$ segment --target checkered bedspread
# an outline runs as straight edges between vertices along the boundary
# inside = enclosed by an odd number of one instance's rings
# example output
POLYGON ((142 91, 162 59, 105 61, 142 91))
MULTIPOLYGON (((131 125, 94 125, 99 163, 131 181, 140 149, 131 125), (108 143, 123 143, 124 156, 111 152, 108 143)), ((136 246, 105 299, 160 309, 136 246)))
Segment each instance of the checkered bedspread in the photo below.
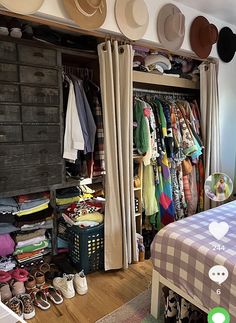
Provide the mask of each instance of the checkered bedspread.
POLYGON ((236 201, 212 209, 170 224, 158 232, 151 246, 154 267, 160 274, 189 295, 205 307, 210 309, 216 306, 222 306, 229 310, 232 322, 236 322, 236 201), (227 280, 220 285, 210 280, 208 273, 211 267, 217 265, 223 265, 228 269, 229 275, 227 280), (225 237, 219 241, 214 238, 209 231, 208 226, 212 221, 223 222, 227 222, 229 226, 229 230, 225 237), (224 250, 217 250, 215 247, 224 245, 224 250), (219 288, 222 294, 216 293, 219 288))

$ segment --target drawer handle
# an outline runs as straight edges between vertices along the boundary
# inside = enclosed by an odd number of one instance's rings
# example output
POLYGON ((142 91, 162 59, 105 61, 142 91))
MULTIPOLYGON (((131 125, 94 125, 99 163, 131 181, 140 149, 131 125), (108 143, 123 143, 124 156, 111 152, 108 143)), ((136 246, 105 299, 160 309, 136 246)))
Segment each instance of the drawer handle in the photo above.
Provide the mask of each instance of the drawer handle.
POLYGON ((41 97, 42 98, 46 96, 45 93, 41 92, 39 92, 36 94, 37 97, 41 97))
POLYGON ((48 152, 48 150, 46 149, 42 149, 38 152, 40 152, 40 154, 47 154, 48 152))
POLYGON ((34 75, 40 77, 44 77, 45 76, 43 72, 38 71, 34 73, 34 75))
POLYGON ((34 52, 33 55, 35 57, 39 57, 43 58, 45 56, 40 52, 34 52))
POLYGON ((45 112, 43 111, 38 111, 37 114, 39 116, 45 116, 45 112))
POLYGON ((40 174, 42 175, 40 176, 44 177, 48 177, 49 173, 48 172, 44 172, 40 174))
POLYGON ((38 133, 38 135, 46 135, 47 133, 47 131, 45 130, 40 130, 38 133))
POLYGON ((0 177, 0 182, 6 182, 8 178, 6 177, 0 177))

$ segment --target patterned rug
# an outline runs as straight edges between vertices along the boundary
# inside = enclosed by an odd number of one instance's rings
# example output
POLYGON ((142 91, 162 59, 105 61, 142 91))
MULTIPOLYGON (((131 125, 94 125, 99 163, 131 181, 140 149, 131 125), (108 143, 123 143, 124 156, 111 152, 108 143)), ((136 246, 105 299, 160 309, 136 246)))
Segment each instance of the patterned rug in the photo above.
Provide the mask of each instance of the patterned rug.
POLYGON ((148 289, 127 303, 123 305, 116 310, 95 322, 98 323, 115 323, 119 322, 120 323, 164 323, 164 319, 163 317, 157 320, 152 317, 150 313, 151 299, 151 289, 148 289))

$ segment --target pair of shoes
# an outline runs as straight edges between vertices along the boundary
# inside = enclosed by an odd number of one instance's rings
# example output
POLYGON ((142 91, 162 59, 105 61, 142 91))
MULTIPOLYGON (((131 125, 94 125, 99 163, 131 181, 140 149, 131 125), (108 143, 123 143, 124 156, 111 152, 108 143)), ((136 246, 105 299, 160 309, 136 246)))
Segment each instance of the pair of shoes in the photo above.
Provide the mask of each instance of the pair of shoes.
POLYGON ((86 277, 83 270, 79 273, 74 274, 76 275, 68 274, 64 274, 62 278, 58 277, 54 278, 53 283, 54 286, 60 290, 65 298, 71 298, 75 296, 75 289, 78 294, 83 295, 87 293, 88 289, 86 277))
POLYGON ((15 296, 6 302, 6 305, 14 312, 20 317, 25 319, 26 320, 33 318, 35 315, 35 309, 32 303, 32 301, 30 295, 26 294, 23 294, 17 297, 15 296))
POLYGON ((26 282, 25 281, 25 286, 27 291, 31 291, 36 288, 39 288, 45 284, 45 277, 44 273, 40 272, 41 271, 36 271, 34 275, 29 275, 29 276, 26 282))
POLYGON ((21 22, 16 18, 13 18, 8 21, 4 18, 6 17, 1 16, 0 19, 0 34, 6 36, 10 35, 12 37, 17 38, 21 38, 22 36, 21 26, 21 22))
POLYGON ((14 279, 18 281, 22 282, 26 281, 29 274, 27 270, 17 268, 11 271, 7 272, 0 270, 0 283, 2 283, 10 281, 12 279, 14 279))
POLYGON ((0 274, 0 288, 1 300, 4 302, 9 300, 10 299, 14 296, 18 296, 25 293, 25 290, 24 281, 26 281, 29 273, 26 270, 22 269, 16 269, 10 272, 5 272, 1 271, 0 274))
POLYGON ((60 290, 58 290, 52 286, 50 285, 44 285, 44 286, 40 288, 41 289, 36 288, 31 291, 30 295, 33 300, 34 305, 38 307, 43 310, 46 310, 50 308, 52 306, 51 305, 48 300, 51 300, 54 304, 58 305, 62 303, 63 301, 63 299, 60 290))

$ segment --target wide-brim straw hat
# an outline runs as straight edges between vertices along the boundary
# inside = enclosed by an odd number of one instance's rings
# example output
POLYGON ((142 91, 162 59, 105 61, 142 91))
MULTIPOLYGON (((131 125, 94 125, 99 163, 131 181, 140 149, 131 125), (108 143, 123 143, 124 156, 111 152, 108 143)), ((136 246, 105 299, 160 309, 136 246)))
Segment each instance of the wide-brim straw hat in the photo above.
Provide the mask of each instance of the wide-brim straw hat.
POLYGON ((206 59, 209 56, 212 49, 213 43, 214 45, 217 41, 218 37, 218 31, 217 27, 213 24, 210 23, 206 18, 202 16, 197 16, 194 20, 191 25, 190 32, 190 42, 192 50, 202 59, 206 59))
POLYGON ((68 14, 72 20, 78 24, 80 28, 88 30, 93 30, 97 29, 102 26, 105 20, 107 12, 107 7, 106 0, 64 0, 64 6, 68 14))
POLYGON ((161 9, 158 15, 157 22, 157 31, 159 40, 165 49, 168 49, 173 51, 181 48, 184 39, 185 33, 185 17, 182 13, 179 8, 172 4, 165 4, 161 9))
POLYGON ((120 30, 125 36, 131 40, 137 40, 141 39, 144 35, 147 29, 149 21, 149 15, 147 6, 144 0, 116 0, 115 9, 115 16, 117 24, 120 30))
POLYGON ((0 4, 10 11, 24 15, 32 14, 38 11, 42 5, 44 1, 45 0, 0 0, 0 4))

